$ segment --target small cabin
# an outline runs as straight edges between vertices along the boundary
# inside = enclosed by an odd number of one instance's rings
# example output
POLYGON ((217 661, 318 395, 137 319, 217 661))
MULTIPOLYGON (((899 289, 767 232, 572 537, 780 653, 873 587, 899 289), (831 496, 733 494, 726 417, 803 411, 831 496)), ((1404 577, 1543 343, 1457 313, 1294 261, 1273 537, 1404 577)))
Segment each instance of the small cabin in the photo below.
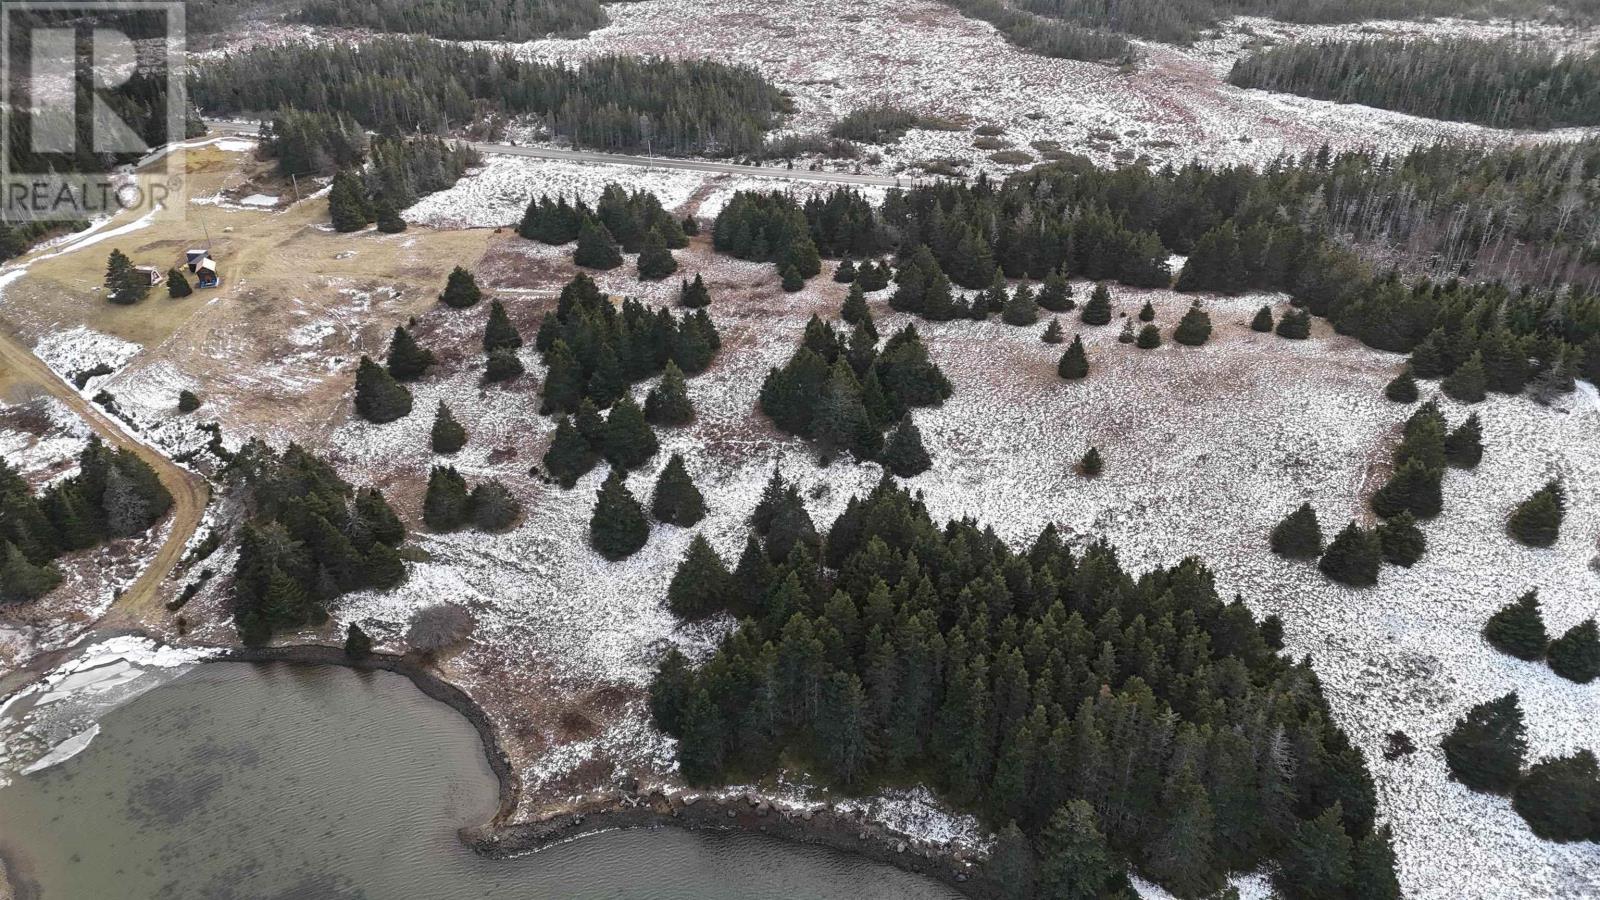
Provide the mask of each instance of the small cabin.
POLYGON ((157 268, 152 266, 135 266, 134 271, 146 277, 150 286, 155 286, 159 285, 165 281, 166 275, 157 268))
POLYGON ((216 263, 207 250, 189 250, 186 254, 186 265, 190 272, 196 276, 197 280, 196 287, 203 289, 217 287, 220 283, 216 263))

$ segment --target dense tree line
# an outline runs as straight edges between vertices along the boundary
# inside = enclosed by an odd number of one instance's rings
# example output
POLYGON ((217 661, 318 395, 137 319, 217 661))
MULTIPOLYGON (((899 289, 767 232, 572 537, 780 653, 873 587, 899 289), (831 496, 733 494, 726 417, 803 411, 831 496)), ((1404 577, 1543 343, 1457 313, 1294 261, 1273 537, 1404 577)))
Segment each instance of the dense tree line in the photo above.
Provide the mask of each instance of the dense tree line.
POLYGON ((357 44, 275 45, 233 54, 199 68, 190 90, 200 108, 227 115, 290 108, 349 117, 368 129, 387 134, 423 132, 443 134, 472 127, 489 115, 539 115, 550 132, 581 146, 612 151, 652 150, 659 153, 728 155, 758 151, 764 134, 786 103, 780 92, 752 69, 707 61, 609 56, 587 60, 575 67, 522 60, 511 54, 419 39, 387 38, 357 44))
POLYGON ((1034 14, 1005 0, 939 0, 966 16, 991 23, 1012 44, 1047 57, 1094 61, 1131 61, 1134 55, 1134 46, 1121 36, 1034 14))
POLYGON ((1501 128, 1556 128, 1600 124, 1600 54, 1564 54, 1517 39, 1491 40, 1454 38, 1429 40, 1379 39, 1284 44, 1236 61, 1227 79, 1234 85, 1383 108, 1432 118, 1465 121, 1501 128))
POLYGON ((1016 552, 970 519, 936 527, 922 502, 886 479, 867 498, 853 498, 825 536, 815 528, 795 487, 775 475, 751 517, 752 531, 733 571, 707 547, 692 548, 668 590, 674 610, 696 618, 726 610, 742 619, 708 662, 697 668, 670 650, 651 688, 656 724, 678 739, 683 776, 695 785, 758 778, 784 760, 800 760, 846 791, 867 791, 884 780, 929 779, 948 801, 978 813, 1002 835, 993 863, 1016 897, 1111 897, 1126 891, 1126 863, 1184 898, 1206 896, 1222 888, 1225 874, 1277 862, 1281 891, 1289 898, 1398 898, 1389 834, 1374 825, 1375 793, 1362 755, 1333 721, 1311 666, 1279 658, 1244 603, 1219 599, 1211 573, 1195 559, 1133 578, 1103 541, 1073 553, 1049 526, 1026 552, 1016 552))
POLYGON ((292 442, 282 453, 253 438, 230 461, 223 474, 248 502, 251 516, 242 526, 233 589, 234 618, 241 640, 251 644, 266 643, 275 631, 321 623, 327 619, 327 604, 349 590, 393 588, 408 576, 397 549, 405 538, 405 527, 377 488, 352 489, 326 462, 292 442))
POLYGON ((689 240, 682 223, 668 213, 654 193, 637 190, 630 192, 620 185, 613 183, 606 186, 593 209, 576 197, 570 204, 564 196, 553 201, 547 194, 531 199, 517 228, 522 237, 551 245, 560 245, 577 241, 573 259, 578 266, 608 271, 623 264, 622 253, 639 253, 638 272, 641 279, 658 280, 674 273, 678 266, 670 250, 688 246, 689 240))
POLYGON ((80 455, 77 475, 54 482, 37 497, 14 468, 0 459, 0 604, 34 600, 59 584, 61 576, 53 563, 60 555, 92 547, 104 541, 135 536, 149 529, 169 511, 173 498, 151 468, 128 449, 110 449, 96 436, 92 436, 80 455))
POLYGON ((449 40, 487 40, 523 42, 553 35, 577 37, 604 26, 609 20, 598 0, 425 0, 306 0, 295 18, 314 25, 351 26, 386 32, 408 33, 449 40))

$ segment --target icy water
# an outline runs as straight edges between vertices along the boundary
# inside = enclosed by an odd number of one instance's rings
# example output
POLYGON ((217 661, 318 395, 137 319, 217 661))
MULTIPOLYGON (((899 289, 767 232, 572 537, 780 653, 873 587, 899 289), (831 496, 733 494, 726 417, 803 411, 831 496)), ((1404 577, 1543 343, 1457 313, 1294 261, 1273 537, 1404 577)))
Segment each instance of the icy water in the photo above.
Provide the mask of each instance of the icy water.
POLYGON ((461 900, 487 898, 510 900, 765 900, 956 897, 939 883, 838 853, 745 834, 707 835, 670 830, 616 832, 588 837, 512 860, 479 859, 456 840, 456 828, 484 821, 496 807, 496 786, 473 728, 450 708, 424 696, 403 678, 389 673, 356 673, 342 668, 208 663, 108 713, 90 747, 71 759, 0 788, 0 844, 46 900, 461 900))

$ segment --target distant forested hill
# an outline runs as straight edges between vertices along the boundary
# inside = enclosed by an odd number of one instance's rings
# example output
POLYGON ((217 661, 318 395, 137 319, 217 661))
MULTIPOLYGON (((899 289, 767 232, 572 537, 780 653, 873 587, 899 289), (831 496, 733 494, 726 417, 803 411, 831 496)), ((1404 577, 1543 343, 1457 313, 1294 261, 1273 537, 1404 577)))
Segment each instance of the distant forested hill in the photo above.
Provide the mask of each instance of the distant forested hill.
POLYGON ((728 155, 755 151, 787 102, 781 92, 750 68, 703 61, 611 56, 589 60, 576 67, 520 60, 508 54, 411 38, 386 38, 353 46, 339 44, 267 47, 228 57, 201 69, 191 84, 191 96, 200 108, 216 114, 258 113, 290 108, 348 116, 369 129, 387 133, 423 131, 441 133, 465 128, 492 116, 540 115, 551 133, 572 139, 578 146, 613 151, 651 150, 663 153, 728 155))
POLYGON ((1349 103, 1356 103, 1429 117, 1472 122, 1497 127, 1549 128, 1600 124, 1600 55, 1564 55, 1514 40, 1487 41, 1471 39, 1423 40, 1371 39, 1358 41, 1293 44, 1275 48, 1236 62, 1228 78, 1233 84, 1349 103))
POLYGON ((379 31, 420 34, 443 39, 525 41, 552 35, 578 36, 605 25, 609 19, 598 0, 307 0, 298 17, 309 24, 357 26, 379 31))

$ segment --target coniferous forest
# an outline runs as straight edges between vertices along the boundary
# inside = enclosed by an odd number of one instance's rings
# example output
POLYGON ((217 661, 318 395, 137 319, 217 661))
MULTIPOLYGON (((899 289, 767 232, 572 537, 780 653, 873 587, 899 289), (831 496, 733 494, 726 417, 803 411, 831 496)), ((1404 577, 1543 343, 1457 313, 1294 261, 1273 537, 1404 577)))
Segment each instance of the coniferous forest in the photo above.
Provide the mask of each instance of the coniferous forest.
POLYGON ((447 3, 431 0, 308 0, 301 8, 296 18, 310 24, 360 27, 378 31, 418 34, 446 40, 492 40, 522 42, 553 35, 578 37, 609 22, 599 0, 453 0, 447 3))
POLYGON ((801 761, 848 792, 909 780, 929 780, 947 800, 977 813, 1002 835, 995 862, 1015 897, 1128 897, 1122 860, 1182 897, 1203 897, 1223 887, 1225 873, 1277 862, 1284 897, 1322 899, 1399 897, 1389 836, 1374 824, 1375 793, 1365 761, 1332 719, 1310 664, 1281 658, 1243 602, 1220 599, 1207 568, 1194 558, 1134 579, 1103 542, 1074 553, 1049 526, 1026 551, 1015 551, 971 519, 936 526, 921 501, 886 478, 867 498, 854 498, 825 534, 815 527, 796 489, 775 474, 754 511, 746 548, 732 569, 697 543, 674 580, 673 609, 697 617, 728 610, 741 621, 706 664, 694 668, 674 649, 663 659, 650 693, 656 724, 679 739, 681 772, 694 785, 755 779, 785 761, 801 761), (1109 861, 1086 872, 1073 846, 1109 861))
POLYGON ((419 39, 390 37, 355 45, 334 44, 269 46, 231 55, 200 68, 191 85, 191 97, 199 108, 218 114, 256 113, 290 108, 349 117, 365 128, 389 135, 420 131, 439 134, 480 124, 486 116, 537 115, 550 133, 587 148, 615 151, 724 155, 755 152, 787 101, 778 90, 751 69, 704 61, 608 56, 588 60, 575 67, 526 61, 509 54, 419 39))
POLYGON ((1231 84, 1392 110, 1433 118, 1466 121, 1499 128, 1554 128, 1600 124, 1600 54, 1563 54, 1514 39, 1488 40, 1458 38, 1433 40, 1368 39, 1344 42, 1292 43, 1272 48, 1235 63, 1228 77, 1231 84))

